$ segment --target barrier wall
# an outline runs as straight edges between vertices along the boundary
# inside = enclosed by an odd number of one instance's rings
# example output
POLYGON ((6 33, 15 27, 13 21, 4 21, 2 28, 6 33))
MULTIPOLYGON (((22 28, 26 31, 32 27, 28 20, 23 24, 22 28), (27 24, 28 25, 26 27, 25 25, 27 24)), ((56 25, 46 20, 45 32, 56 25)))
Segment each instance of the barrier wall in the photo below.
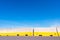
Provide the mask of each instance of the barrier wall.
POLYGON ((49 28, 20 28, 8 29, 0 29, 0 36, 57 36, 55 37, 60 36, 60 28, 52 27, 54 28, 51 27, 49 28))
POLYGON ((37 36, 58 36, 56 30, 56 28, 34 28, 34 35, 37 36))

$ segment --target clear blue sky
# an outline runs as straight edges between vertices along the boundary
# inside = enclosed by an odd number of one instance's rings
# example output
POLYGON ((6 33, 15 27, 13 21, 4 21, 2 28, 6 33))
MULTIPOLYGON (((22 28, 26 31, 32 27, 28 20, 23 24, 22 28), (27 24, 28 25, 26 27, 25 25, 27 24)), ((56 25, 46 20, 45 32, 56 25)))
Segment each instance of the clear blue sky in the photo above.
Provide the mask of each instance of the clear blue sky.
POLYGON ((0 27, 4 27, 2 28, 7 27, 14 27, 12 26, 17 27, 22 27, 20 26, 29 27, 38 27, 36 26, 43 27, 47 27, 56 23, 60 23, 59 19, 60 21, 60 1, 58 0, 0 0, 0 27))

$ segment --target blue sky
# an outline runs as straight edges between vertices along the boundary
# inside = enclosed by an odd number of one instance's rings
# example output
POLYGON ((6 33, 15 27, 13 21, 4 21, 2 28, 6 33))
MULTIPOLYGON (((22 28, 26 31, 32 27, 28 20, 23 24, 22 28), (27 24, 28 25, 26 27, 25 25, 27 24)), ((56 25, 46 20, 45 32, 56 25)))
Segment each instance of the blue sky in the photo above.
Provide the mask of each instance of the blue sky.
POLYGON ((0 0, 0 27, 6 28, 7 27, 22 27, 20 26, 27 27, 48 27, 52 25, 60 24, 60 1, 58 0, 0 0))

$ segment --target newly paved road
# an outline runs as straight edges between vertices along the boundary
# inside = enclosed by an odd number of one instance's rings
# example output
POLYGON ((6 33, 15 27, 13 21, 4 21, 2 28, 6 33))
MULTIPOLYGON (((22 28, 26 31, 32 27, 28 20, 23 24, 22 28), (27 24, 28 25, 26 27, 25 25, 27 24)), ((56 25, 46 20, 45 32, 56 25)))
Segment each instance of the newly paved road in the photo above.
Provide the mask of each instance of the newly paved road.
POLYGON ((29 36, 25 37, 21 37, 15 36, 17 37, 10 37, 12 36, 8 37, 10 36, 2 37, 0 35, 0 40, 60 40, 60 37, 27 37, 29 36))

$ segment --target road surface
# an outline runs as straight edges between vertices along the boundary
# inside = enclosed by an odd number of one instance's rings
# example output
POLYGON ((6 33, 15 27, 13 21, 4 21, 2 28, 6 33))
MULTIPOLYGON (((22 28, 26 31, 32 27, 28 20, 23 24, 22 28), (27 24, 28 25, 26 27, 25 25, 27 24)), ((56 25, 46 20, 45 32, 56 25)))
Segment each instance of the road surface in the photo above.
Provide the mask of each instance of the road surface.
POLYGON ((60 37, 31 37, 25 36, 26 37, 21 36, 23 37, 17 36, 4 36, 6 37, 0 36, 0 40, 60 40, 60 37))

